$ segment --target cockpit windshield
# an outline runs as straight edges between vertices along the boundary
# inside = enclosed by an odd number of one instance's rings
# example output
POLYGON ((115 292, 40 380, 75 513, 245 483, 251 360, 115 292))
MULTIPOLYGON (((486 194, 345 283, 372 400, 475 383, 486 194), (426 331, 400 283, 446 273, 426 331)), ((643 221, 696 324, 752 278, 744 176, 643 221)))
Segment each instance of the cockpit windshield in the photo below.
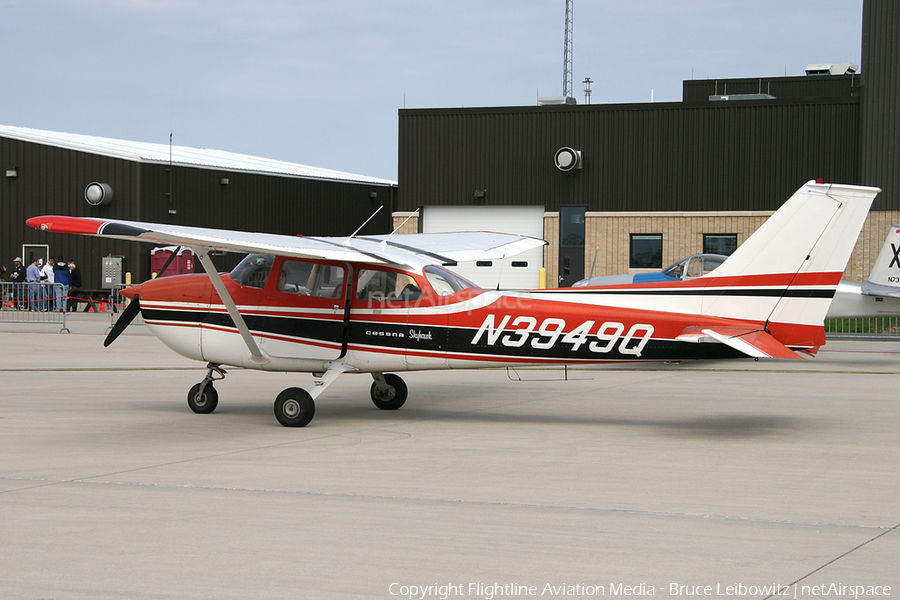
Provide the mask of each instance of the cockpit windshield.
POLYGON ((230 274, 233 281, 241 285, 261 289, 265 287, 266 281, 274 263, 274 256, 262 254, 249 254, 232 270, 230 274))
POLYGON ((445 269, 435 266, 428 266, 424 268, 424 273, 435 292, 439 296, 444 296, 451 295, 466 289, 477 287, 475 284, 445 269))

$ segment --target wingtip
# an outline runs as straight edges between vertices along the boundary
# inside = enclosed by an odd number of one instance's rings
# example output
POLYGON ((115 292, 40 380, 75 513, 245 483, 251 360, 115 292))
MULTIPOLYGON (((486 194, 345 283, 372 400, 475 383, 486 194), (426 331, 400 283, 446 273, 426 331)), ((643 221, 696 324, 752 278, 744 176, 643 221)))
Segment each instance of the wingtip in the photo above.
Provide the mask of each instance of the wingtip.
POLYGON ((43 231, 85 234, 96 234, 103 221, 97 219, 65 216, 53 215, 45 215, 30 218, 26 220, 26 224, 31 227, 43 231))

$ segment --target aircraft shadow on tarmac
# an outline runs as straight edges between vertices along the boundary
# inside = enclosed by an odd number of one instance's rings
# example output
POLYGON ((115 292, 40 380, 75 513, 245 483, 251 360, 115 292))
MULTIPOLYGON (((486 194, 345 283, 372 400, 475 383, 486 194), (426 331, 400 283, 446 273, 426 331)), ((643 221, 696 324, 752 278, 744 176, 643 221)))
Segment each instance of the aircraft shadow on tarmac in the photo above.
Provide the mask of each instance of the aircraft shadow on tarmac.
MULTIPOLYGON (((602 407, 597 407, 596 416, 586 417, 583 410, 575 414, 566 414, 562 411, 556 414, 530 413, 520 408, 444 409, 425 404, 407 406, 397 411, 382 411, 366 404, 335 401, 321 404, 317 412, 322 417, 346 425, 348 421, 356 421, 363 425, 378 427, 427 422, 487 424, 491 423, 558 426, 593 426, 600 430, 610 428, 636 428, 654 430, 664 435, 704 439, 745 439, 794 435, 817 426, 817 420, 777 414, 724 414, 687 417, 682 418, 661 416, 657 418, 644 416, 627 417, 617 416, 604 417, 602 407), (503 410, 516 410, 519 412, 498 412, 503 410)), ((264 402, 233 402, 219 406, 215 413, 208 415, 185 414, 184 419, 195 419, 200 427, 205 419, 218 419, 222 417, 233 417, 243 420, 246 426, 271 425, 271 406, 264 402)), ((181 406, 157 405, 156 410, 164 412, 179 412, 185 410, 181 406)))

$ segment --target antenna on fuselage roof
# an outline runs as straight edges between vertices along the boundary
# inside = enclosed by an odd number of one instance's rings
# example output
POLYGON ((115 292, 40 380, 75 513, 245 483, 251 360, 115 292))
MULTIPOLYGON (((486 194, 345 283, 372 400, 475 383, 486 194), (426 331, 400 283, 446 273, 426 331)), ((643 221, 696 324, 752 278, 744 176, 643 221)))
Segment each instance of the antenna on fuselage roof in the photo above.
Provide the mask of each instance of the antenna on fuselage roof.
POLYGON ((350 242, 369 221, 385 206, 381 205, 367 220, 355 231, 343 242, 343 245, 348 246, 350 245, 350 242))
POLYGON ((410 215, 387 236, 380 242, 380 246, 386 246, 388 238, 394 235, 400 229, 414 216, 416 216, 419 211, 419 208, 416 208, 410 215))

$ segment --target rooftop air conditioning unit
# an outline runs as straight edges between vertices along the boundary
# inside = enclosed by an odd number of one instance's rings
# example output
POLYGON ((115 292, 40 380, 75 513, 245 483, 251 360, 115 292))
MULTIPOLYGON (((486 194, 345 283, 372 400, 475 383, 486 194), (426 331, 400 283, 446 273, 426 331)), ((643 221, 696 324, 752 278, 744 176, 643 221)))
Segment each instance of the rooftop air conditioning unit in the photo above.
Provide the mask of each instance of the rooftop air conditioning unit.
POLYGON ((805 68, 806 75, 850 75, 858 73, 859 67, 851 63, 831 63, 827 64, 810 64, 805 68))

